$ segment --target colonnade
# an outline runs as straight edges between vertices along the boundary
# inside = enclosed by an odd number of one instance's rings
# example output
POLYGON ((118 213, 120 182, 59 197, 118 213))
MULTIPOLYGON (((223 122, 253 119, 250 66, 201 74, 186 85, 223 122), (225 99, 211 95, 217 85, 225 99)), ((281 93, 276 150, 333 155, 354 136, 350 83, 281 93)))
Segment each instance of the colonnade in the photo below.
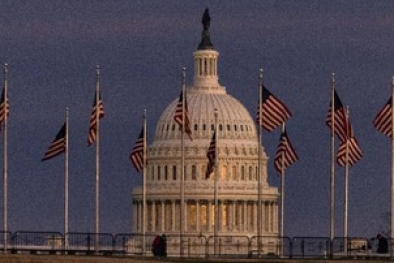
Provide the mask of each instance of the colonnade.
MULTIPOLYGON (((226 233, 257 233, 257 210, 258 201, 236 200, 219 200, 219 231, 226 233)), ((164 233, 179 232, 180 222, 180 200, 151 200, 147 199, 146 222, 146 231, 154 233, 164 233)), ((185 211, 185 231, 191 233, 196 233, 213 232, 214 226, 214 204, 213 200, 196 199, 198 200, 186 200, 185 211)), ((273 234, 278 232, 278 205, 276 201, 270 200, 262 202, 262 227, 263 233, 271 233, 273 234)), ((142 201, 135 198, 133 206, 135 210, 133 213, 133 232, 142 232, 142 201)))

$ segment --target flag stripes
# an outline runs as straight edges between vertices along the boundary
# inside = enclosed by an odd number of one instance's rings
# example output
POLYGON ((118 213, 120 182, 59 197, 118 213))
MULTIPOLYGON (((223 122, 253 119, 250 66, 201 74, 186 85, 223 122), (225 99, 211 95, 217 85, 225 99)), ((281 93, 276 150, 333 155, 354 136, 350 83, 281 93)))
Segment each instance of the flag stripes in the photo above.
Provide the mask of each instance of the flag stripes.
POLYGON ((260 125, 266 130, 269 131, 275 130, 274 129, 279 126, 291 117, 292 115, 289 109, 267 89, 262 85, 262 94, 261 105, 258 105, 256 121, 260 125))
POLYGON ((97 100, 97 91, 94 98, 93 107, 93 109, 91 114, 89 131, 88 140, 88 146, 90 146, 95 142, 97 133, 97 119, 96 117, 98 113, 98 119, 100 119, 104 117, 104 108, 101 97, 101 95, 99 92, 98 99, 98 103, 97 100))
POLYGON ((212 137, 210 143, 206 156, 208 159, 208 163, 205 177, 206 177, 207 180, 209 178, 211 173, 214 171, 216 155, 216 132, 214 132, 212 137))
POLYGON ((66 123, 64 123, 64 124, 60 130, 57 134, 55 138, 45 153, 43 159, 42 157, 42 161, 45 161, 55 157, 59 155, 64 152, 65 152, 66 148, 66 123))
POLYGON ((345 140, 341 142, 341 143, 338 149, 337 159, 337 163, 341 166, 349 165, 350 166, 354 165, 355 163, 361 159, 363 154, 357 140, 356 140, 350 121, 348 114, 347 112, 345 116, 343 125, 345 133, 345 140))
POLYGON ((180 126, 181 131, 183 132, 182 126, 185 125, 184 129, 190 140, 194 140, 192 138, 192 131, 190 127, 190 122, 188 114, 189 114, 188 109, 188 105, 187 100, 186 93, 183 101, 183 97, 183 90, 182 90, 177 104, 175 112, 174 119, 180 126), (184 124, 183 122, 183 116, 185 116, 184 124), (183 104, 184 102, 184 106, 183 108, 183 104), (184 110, 184 115, 183 113, 184 110))
POLYGON ((385 135, 391 138, 392 136, 392 96, 388 101, 378 113, 375 118, 373 122, 374 127, 380 132, 385 135))
POLYGON ((284 170, 295 162, 299 159, 297 154, 288 137, 287 132, 288 131, 284 130, 281 135, 279 141, 278 147, 274 158, 274 166, 279 175, 280 174, 284 171, 284 170))
POLYGON ((143 169, 144 165, 144 155, 143 157, 144 149, 144 130, 143 127, 138 138, 136 142, 130 155, 130 159, 137 172, 139 172, 143 169))
POLYGON ((334 126, 334 132, 338 137, 341 142, 343 142, 346 138, 346 133, 344 124, 346 123, 345 119, 346 117, 346 113, 342 103, 338 95, 334 89, 334 125, 332 122, 332 100, 330 104, 330 105, 326 119, 326 125, 331 128, 333 124, 334 126))
POLYGON ((2 95, 0 101, 0 124, 4 121, 6 116, 8 117, 9 115, 9 102, 8 98, 5 98, 5 90, 3 89, 2 95))
POLYGON ((337 163, 341 166, 349 165, 350 166, 354 165, 355 163, 361 159, 363 155, 359 145, 355 137, 350 137, 345 140, 345 141, 341 143, 338 149, 337 159, 337 163))

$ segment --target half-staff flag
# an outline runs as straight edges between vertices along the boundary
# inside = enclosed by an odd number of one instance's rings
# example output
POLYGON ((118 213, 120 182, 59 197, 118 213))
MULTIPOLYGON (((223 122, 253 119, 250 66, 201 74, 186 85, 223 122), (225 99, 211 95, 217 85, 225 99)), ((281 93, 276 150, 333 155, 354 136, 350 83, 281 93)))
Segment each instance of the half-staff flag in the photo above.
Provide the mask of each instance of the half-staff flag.
POLYGON ((363 155, 360 147, 358 142, 355 137, 350 121, 350 120, 347 113, 344 120, 345 123, 343 125, 345 128, 345 132, 346 136, 345 140, 340 143, 338 150, 337 158, 337 162, 340 166, 344 166, 348 165, 351 166, 361 159, 363 155))
POLYGON ((93 107, 93 109, 91 114, 89 131, 88 140, 88 146, 90 146, 95 142, 97 134, 97 119, 100 119, 104 117, 104 108, 100 92, 98 95, 98 101, 97 98, 97 91, 94 98, 93 107), (96 117, 97 115, 98 113, 98 118, 96 117))
POLYGON ((385 135, 391 138, 392 136, 392 96, 388 101, 378 113, 375 118, 373 122, 374 127, 380 132, 385 135))
POLYGON ((258 106, 256 120, 257 124, 261 125, 265 130, 270 131, 274 130, 276 128, 281 125, 291 117, 292 115, 290 111, 283 102, 282 102, 272 94, 269 90, 262 86, 262 96, 261 101, 258 106))
POLYGON ((139 172, 143 169, 144 163, 144 158, 143 154, 144 150, 144 129, 142 129, 138 138, 136 142, 130 155, 130 159, 137 172, 139 172))
POLYGON ((330 104, 326 119, 326 125, 331 128, 333 124, 334 126, 334 132, 338 137, 341 142, 343 142, 346 138, 345 124, 346 122, 346 113, 342 103, 336 91, 334 89, 334 108, 332 111, 332 102, 331 100, 330 104))
POLYGON ((183 96, 183 90, 182 90, 177 104, 175 112, 174 119, 180 126, 182 132, 185 131, 191 141, 192 139, 192 131, 190 127, 190 122, 188 114, 188 105, 187 101, 186 92, 185 91, 185 96, 183 96), (184 122, 183 120, 183 116, 185 117, 184 122), (183 125, 185 125, 185 126, 183 130, 183 125))
POLYGON ((65 152, 66 148, 66 123, 64 123, 64 124, 49 147, 45 153, 43 159, 42 157, 42 161, 45 161, 55 157, 59 155, 64 152, 65 152))
POLYGON ((9 103, 8 98, 5 98, 5 90, 3 90, 2 95, 0 101, 0 126, 4 120, 7 114, 7 118, 9 115, 9 103))
POLYGON ((206 179, 208 179, 210 175, 214 170, 215 165, 216 153, 216 132, 214 132, 212 136, 208 150, 206 156, 208 159, 208 163, 206 173, 206 179))
POLYGON ((278 147, 275 155, 274 162, 274 166, 278 174, 282 174, 282 170, 283 171, 299 159, 297 154, 288 137, 286 129, 282 132, 282 133, 280 137, 278 147))

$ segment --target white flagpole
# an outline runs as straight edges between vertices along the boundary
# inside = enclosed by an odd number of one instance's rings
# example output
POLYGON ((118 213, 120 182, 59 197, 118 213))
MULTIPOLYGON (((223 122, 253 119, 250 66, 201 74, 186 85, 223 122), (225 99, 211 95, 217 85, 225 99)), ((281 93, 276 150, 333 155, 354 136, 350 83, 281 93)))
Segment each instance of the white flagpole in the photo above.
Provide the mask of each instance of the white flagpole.
POLYGON ((142 225, 142 255, 145 255, 145 242, 146 236, 145 238, 146 232, 146 163, 147 163, 146 159, 147 155, 146 146, 146 110, 145 108, 143 115, 143 168, 142 170, 143 174, 142 195, 142 218, 143 216, 142 225))
MULTIPOLYGON (((348 141, 346 141, 346 150, 345 161, 346 159, 345 168, 345 175, 344 198, 344 223, 343 227, 344 245, 344 252, 347 252, 348 226, 348 197, 349 177, 349 148, 348 141)), ((345 126, 346 124, 346 129, 350 128, 348 123, 349 121, 349 110, 347 107, 346 112, 346 121, 345 126)), ((348 133, 350 131, 346 130, 347 134, 348 133)), ((347 140, 351 138, 346 138, 346 140, 347 140)))
POLYGON ((214 253, 215 257, 217 257, 219 252, 218 247, 219 243, 218 241, 219 219, 218 198, 218 178, 219 174, 218 167, 219 167, 218 162, 218 131, 217 127, 218 117, 218 111, 215 107, 214 115, 215 119, 215 153, 214 184, 214 253))
POLYGON ((99 65, 97 65, 96 68, 96 103, 95 107, 96 115, 95 114, 96 122, 96 170, 95 191, 95 253, 98 254, 99 248, 99 180, 100 182, 99 173, 99 149, 100 151, 99 144, 99 91, 99 82, 100 78, 99 71, 99 65))
POLYGON ((181 168, 180 189, 181 198, 180 215, 180 256, 183 257, 184 253, 183 242, 185 227, 185 195, 184 191, 185 177, 184 170, 185 163, 184 148, 184 134, 186 129, 185 128, 185 94, 186 90, 185 89, 185 68, 183 68, 182 77, 182 125, 181 130, 182 128, 181 137, 181 168))
MULTIPOLYGON (((334 128, 335 124, 334 111, 335 111, 334 106, 335 108, 334 95, 335 75, 336 74, 332 73, 331 86, 331 157, 330 178, 330 242, 332 243, 334 239, 334 230, 335 218, 334 213, 335 207, 334 202, 335 204, 335 167, 334 138, 334 128)), ((333 250, 331 248, 331 253, 330 253, 332 257, 332 254, 333 250)))
POLYGON ((258 137, 258 186, 257 184, 258 190, 258 196, 257 219, 257 255, 259 256, 261 253, 262 243, 261 245, 262 227, 262 198, 261 194, 262 182, 261 174, 262 170, 262 164, 261 160, 262 156, 262 129, 261 125, 262 121, 262 115, 263 113, 261 108, 262 104, 262 98, 263 76, 263 69, 260 69, 259 77, 258 92, 259 99, 258 100, 259 114, 258 137))
MULTIPOLYGON (((282 151, 281 154, 281 228, 280 232, 281 244, 281 255, 283 255, 283 245, 284 227, 284 219, 285 193, 285 178, 284 159, 285 158, 284 153, 286 152, 282 151)), ((284 133, 285 129, 285 123, 283 123, 282 126, 282 134, 284 133)))
POLYGON ((5 63, 4 78, 5 78, 4 83, 4 108, 5 106, 4 113, 5 113, 4 120, 4 201, 4 251, 7 251, 8 241, 8 185, 8 65, 9 64, 5 63))
POLYGON ((68 213, 69 207, 68 198, 69 200, 68 191, 68 152, 69 148, 68 137, 68 108, 66 108, 65 123, 65 187, 64 192, 65 190, 64 196, 65 200, 64 201, 64 210, 65 208, 64 215, 64 223, 65 249, 68 249, 68 231, 69 233, 68 226, 68 221, 69 217, 68 213))
POLYGON ((390 248, 390 256, 392 253, 393 244, 394 232, 394 76, 392 79, 392 85, 391 106, 391 118, 392 116, 391 123, 391 207, 391 232, 390 239, 391 237, 390 248))

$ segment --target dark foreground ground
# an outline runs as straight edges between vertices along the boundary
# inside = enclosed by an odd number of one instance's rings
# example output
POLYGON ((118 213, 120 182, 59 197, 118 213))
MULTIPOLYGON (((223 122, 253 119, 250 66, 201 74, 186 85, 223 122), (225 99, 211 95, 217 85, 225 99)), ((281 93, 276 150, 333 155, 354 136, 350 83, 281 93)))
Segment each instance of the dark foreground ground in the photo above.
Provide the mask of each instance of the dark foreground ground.
POLYGON ((163 262, 172 263, 178 263, 182 262, 195 263, 203 262, 207 263, 238 262, 249 262, 253 263, 257 262, 270 263, 353 263, 358 262, 375 263, 394 262, 394 260, 384 259, 364 259, 342 260, 328 260, 306 259, 291 259, 293 260, 285 259, 205 259, 190 259, 168 258, 164 259, 146 258, 124 258, 96 256, 83 256, 39 255, 13 255, 0 255, 0 263, 145 263, 154 262, 159 263, 163 262))

